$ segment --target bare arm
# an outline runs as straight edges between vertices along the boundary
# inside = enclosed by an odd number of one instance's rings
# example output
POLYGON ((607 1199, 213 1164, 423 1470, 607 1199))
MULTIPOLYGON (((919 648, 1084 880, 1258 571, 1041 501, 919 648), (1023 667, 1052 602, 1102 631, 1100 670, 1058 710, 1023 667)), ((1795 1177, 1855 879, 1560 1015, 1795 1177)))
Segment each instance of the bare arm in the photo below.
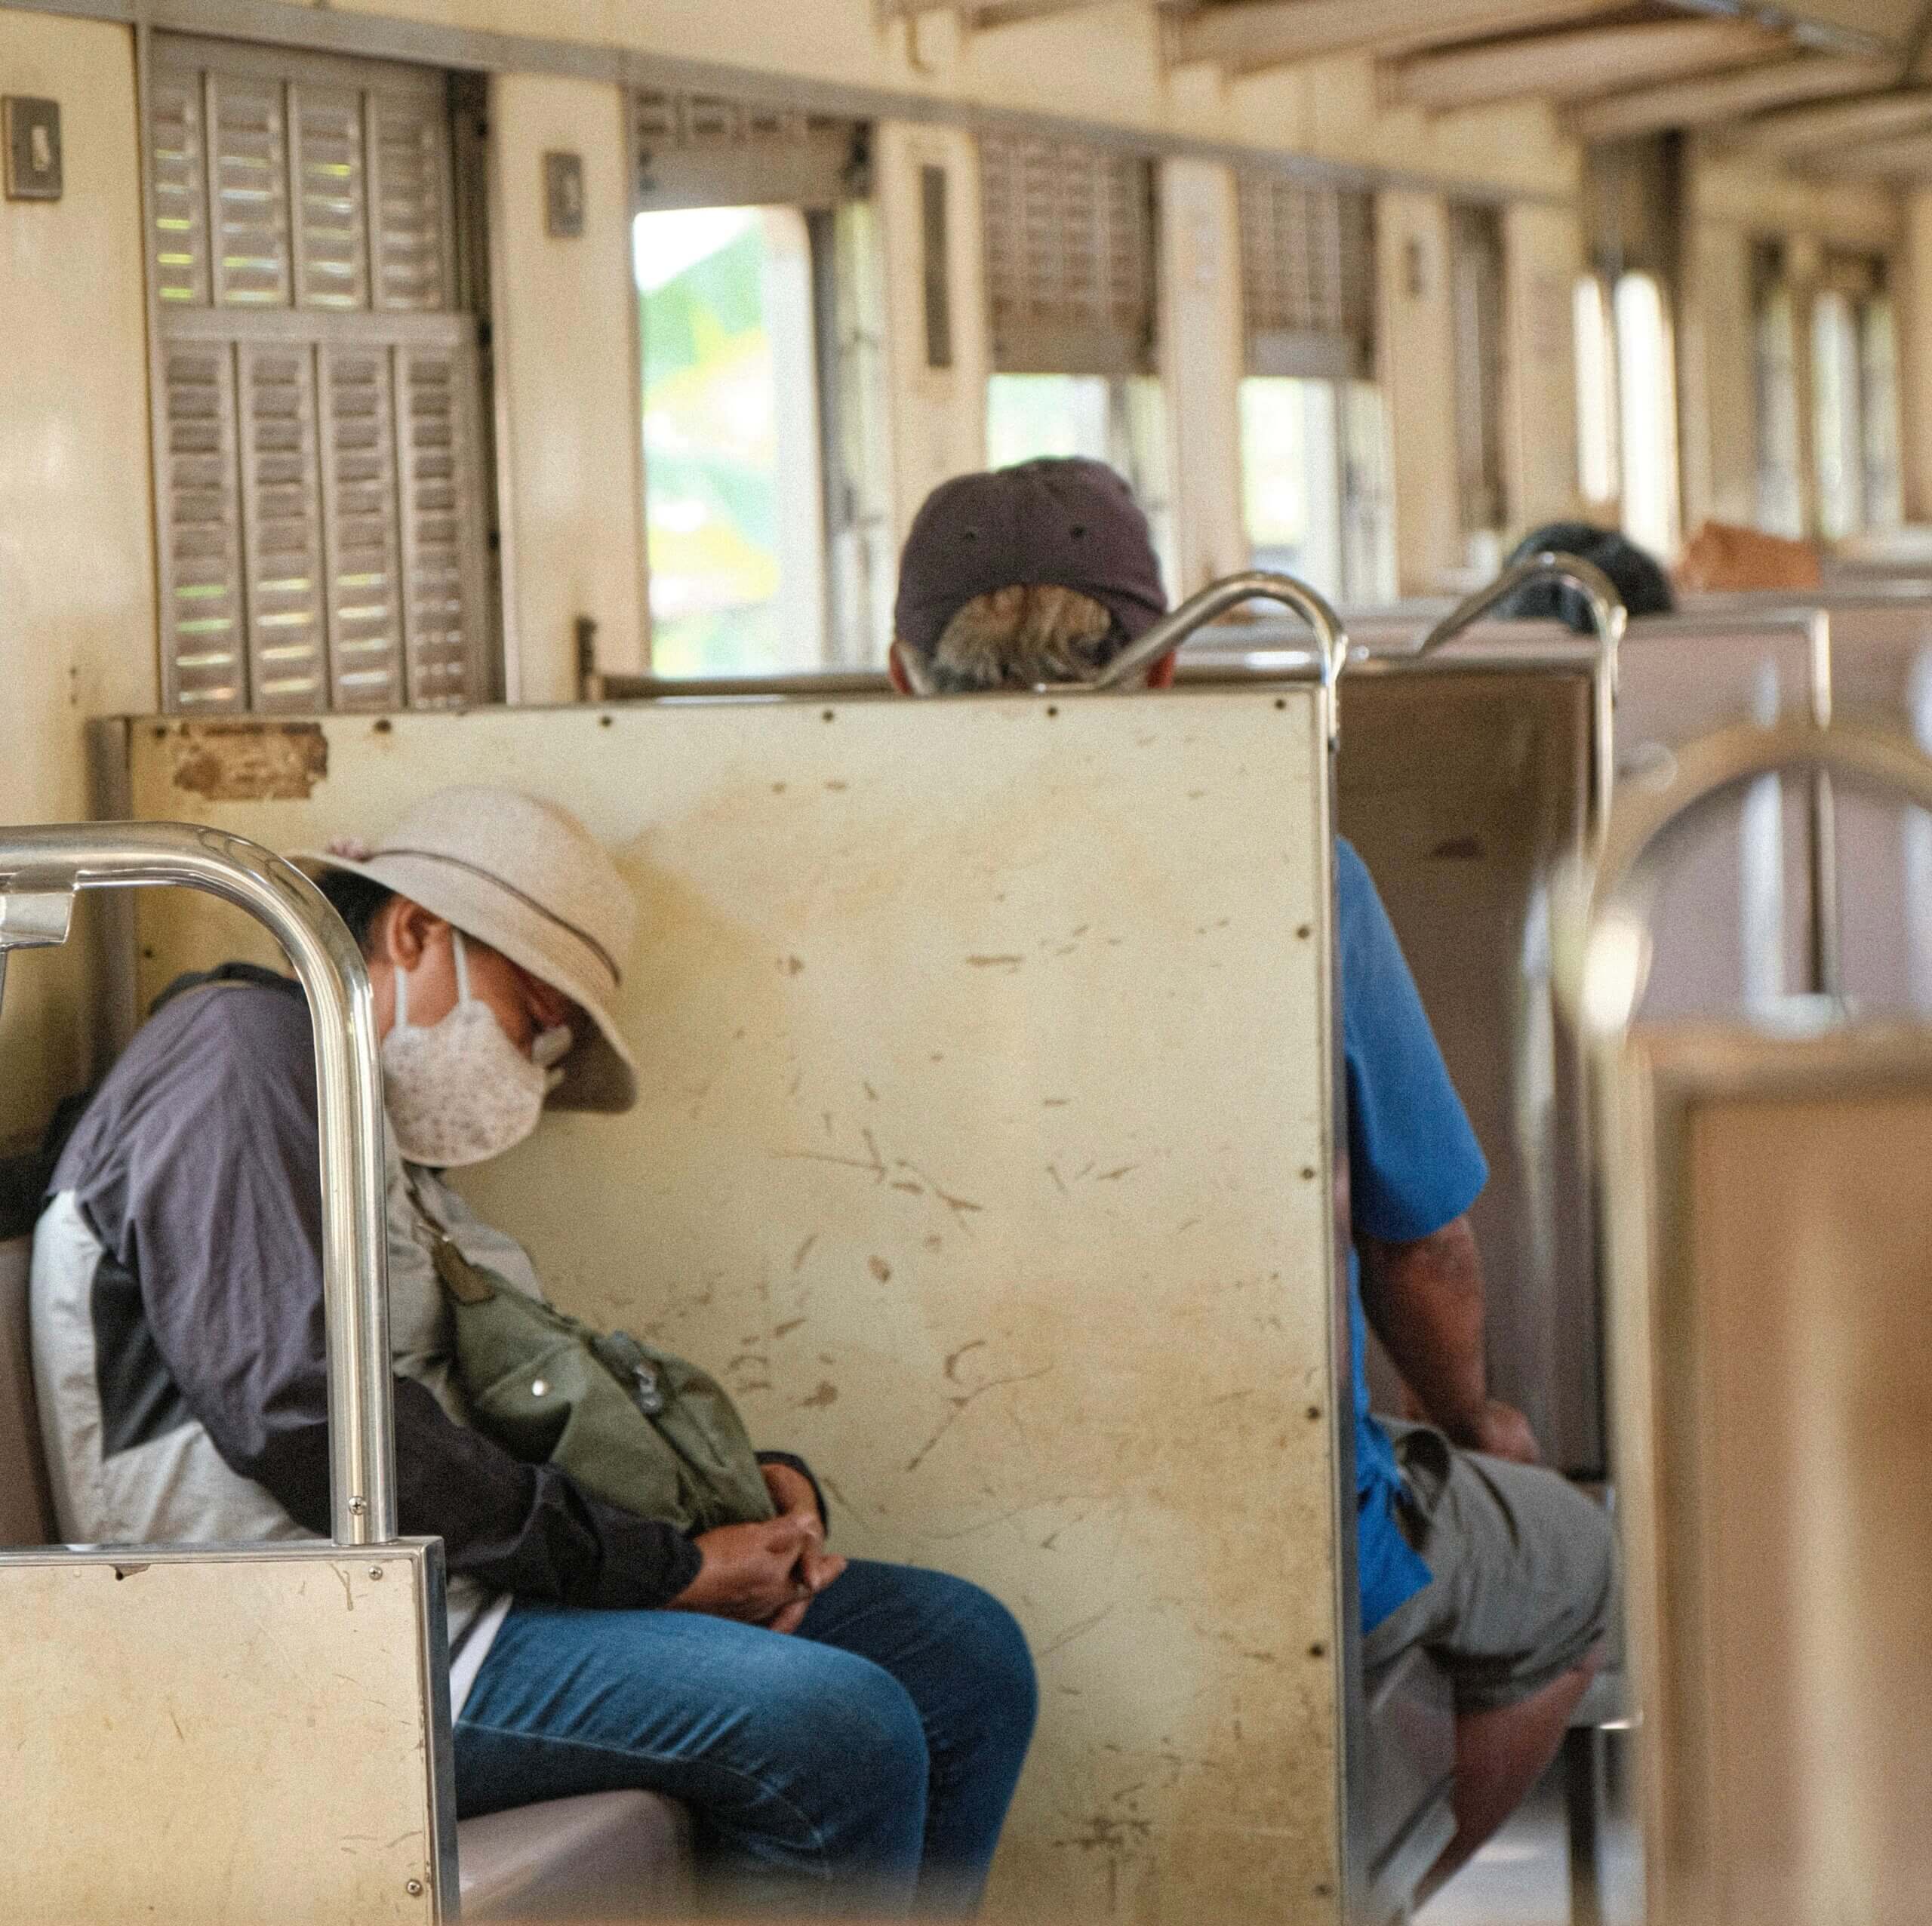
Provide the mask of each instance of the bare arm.
POLYGON ((1455 1443, 1465 1448, 1532 1463, 1539 1457, 1535 1441, 1522 1414, 1487 1395, 1484 1348, 1484 1291, 1479 1254, 1466 1217, 1460 1217, 1429 1235, 1407 1242, 1390 1242, 1358 1236, 1363 1309, 1428 1417, 1455 1443))

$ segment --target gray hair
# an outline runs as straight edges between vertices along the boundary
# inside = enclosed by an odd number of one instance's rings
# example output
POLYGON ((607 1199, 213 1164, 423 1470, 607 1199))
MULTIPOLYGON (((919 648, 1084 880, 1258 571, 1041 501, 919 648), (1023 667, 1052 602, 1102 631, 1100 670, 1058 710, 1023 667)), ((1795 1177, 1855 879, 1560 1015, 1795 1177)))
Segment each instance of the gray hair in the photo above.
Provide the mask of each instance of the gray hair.
POLYGON ((1089 595, 1054 584, 1013 585, 976 597, 956 611, 937 639, 931 657, 921 659, 926 678, 937 693, 952 694, 1092 680, 1129 640, 1107 608, 1089 595))

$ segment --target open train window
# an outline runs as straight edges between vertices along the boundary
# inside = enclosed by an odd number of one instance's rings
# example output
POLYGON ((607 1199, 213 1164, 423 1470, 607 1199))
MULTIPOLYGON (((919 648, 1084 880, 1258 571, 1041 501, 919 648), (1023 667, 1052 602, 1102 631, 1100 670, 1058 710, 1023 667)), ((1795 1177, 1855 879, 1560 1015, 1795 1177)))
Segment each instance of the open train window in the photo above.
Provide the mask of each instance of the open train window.
POLYGON ((485 551, 490 489, 472 248, 460 229, 454 85, 438 71, 156 34, 152 48, 144 118, 156 361, 153 396, 165 704, 189 714, 441 706, 491 700, 500 681, 485 551))
POLYGON ((1246 370, 1240 388, 1243 515, 1254 563, 1295 574, 1334 597, 1360 603, 1386 599, 1395 593, 1390 460, 1382 392, 1373 380, 1374 340, 1373 205, 1367 192, 1252 169, 1238 179, 1246 370))
POLYGON ((1109 462, 1127 477, 1149 521, 1167 579, 1174 580, 1171 469, 1163 389, 1156 371, 1154 169, 1148 159, 1067 141, 990 133, 980 139, 983 217, 992 363, 987 394, 987 459, 995 466, 1045 455, 1084 455, 1109 462))
POLYGON ((1678 544, 1679 514, 1677 457, 1677 417, 1671 328, 1661 285, 1654 275, 1633 269, 1617 278, 1613 298, 1623 457, 1623 526, 1630 539, 1662 558, 1674 555, 1678 544))
POLYGON ((1602 275, 1591 272, 1578 277, 1573 290, 1573 312, 1578 403, 1579 488, 1584 502, 1595 511, 1614 510, 1621 491, 1616 355, 1609 288, 1602 275))
POLYGON ((632 239, 639 317, 640 376, 652 663, 661 676, 772 673, 882 660, 894 564, 884 470, 878 229, 869 193, 866 130, 860 123, 695 94, 647 92, 635 96, 636 204, 632 239))
POLYGON ((1902 518, 1895 332, 1882 260, 1861 257, 1829 257, 1811 306, 1810 348, 1814 453, 1819 533, 1829 540, 1896 526, 1902 518))

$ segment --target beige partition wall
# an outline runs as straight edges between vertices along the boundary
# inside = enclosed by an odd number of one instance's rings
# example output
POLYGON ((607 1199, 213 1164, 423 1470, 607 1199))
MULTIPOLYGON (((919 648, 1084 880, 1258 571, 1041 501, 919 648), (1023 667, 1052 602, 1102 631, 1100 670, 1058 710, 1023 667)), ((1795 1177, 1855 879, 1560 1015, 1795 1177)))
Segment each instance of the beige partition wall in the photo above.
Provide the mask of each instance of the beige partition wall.
POLYGON ((7 1849, 0 1854, 0 1918, 20 1926, 433 1926, 456 1911, 454 1829, 426 1760, 448 1760, 445 1638, 441 1550, 416 1540, 368 1546, 41 1548, 0 1551, 0 1684, 10 1760, 0 1798, 7 1849))
POLYGON ((1872 1027, 1795 1044, 1734 1032, 1638 1032, 1623 1071, 1623 1195, 1618 1245, 1620 1412, 1633 1648, 1639 1673, 1650 1918, 1671 1926, 1820 1926, 1851 1918, 1884 1926, 1921 1918, 1932 1863, 1924 1817, 1932 1808, 1932 1664, 1924 1629, 1932 1597, 1932 1473, 1922 1444, 1932 1414, 1922 1337, 1932 1273, 1932 1052, 1926 1032, 1872 1027))
MULTIPOLYGON (((202 819, 289 850, 342 832, 377 838, 414 796, 451 781, 509 780, 566 803, 613 848, 642 903, 644 937, 626 973, 623 1011, 643 1066, 643 1102, 626 1118, 561 1118, 465 1189, 530 1246, 559 1303, 705 1360, 729 1382, 761 1443, 802 1450, 826 1481, 841 1549, 940 1566, 985 1583, 1020 1615, 1041 1666, 1043 1715, 992 1901, 1018 1917, 1333 1921, 1340 1911, 1337 1463, 1332 1174, 1324 968, 1331 892, 1324 750, 1315 697, 1278 685, 1143 697, 684 704, 212 727, 148 721, 123 725, 134 814, 202 819)), ((246 947, 249 932, 202 903, 151 896, 140 909, 140 990, 246 947)))
MULTIPOLYGON (((1551 977, 1550 901, 1555 873, 1585 848, 1591 777, 1593 650, 1540 624, 1513 624, 1541 638, 1534 651, 1472 643, 1417 662, 1380 659, 1352 669, 1343 694, 1345 720, 1337 769, 1339 826, 1367 863, 1392 919, 1455 1083, 1490 1163, 1491 1181, 1470 1211, 1487 1284, 1488 1377, 1491 1390, 1527 1413, 1548 1463, 1570 1474, 1601 1477, 1604 1466, 1596 1263, 1590 1217, 1582 1078, 1572 1038, 1558 1026, 1551 977)), ((1399 1382, 1371 1341, 1371 1385, 1379 1409, 1399 1410, 1399 1382)))

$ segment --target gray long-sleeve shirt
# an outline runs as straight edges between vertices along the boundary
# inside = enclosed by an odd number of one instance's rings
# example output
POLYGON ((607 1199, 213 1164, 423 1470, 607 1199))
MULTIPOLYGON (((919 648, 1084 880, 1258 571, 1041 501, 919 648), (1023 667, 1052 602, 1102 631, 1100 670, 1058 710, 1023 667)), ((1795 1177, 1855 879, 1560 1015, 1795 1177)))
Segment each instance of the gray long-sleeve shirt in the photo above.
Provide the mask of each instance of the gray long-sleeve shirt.
MULTIPOLYGON (((232 965, 217 987, 171 995, 138 1035, 89 1106, 61 1155, 36 1235, 33 1275, 34 1360, 62 1529, 72 1537, 100 1542, 211 1542, 323 1534, 328 1528, 328 1463, 314 1060, 305 1001, 292 981, 232 965)), ((594 1608, 657 1607, 678 1595, 697 1574, 700 1554, 684 1533, 593 1499, 556 1468, 519 1461, 462 1422, 446 1309, 392 1151, 388 1204, 399 1514, 405 1533, 441 1537, 448 1549, 453 1645, 494 1592, 594 1608)), ((423 1173, 429 1199, 465 1253, 522 1288, 538 1288, 528 1255, 423 1173)))

